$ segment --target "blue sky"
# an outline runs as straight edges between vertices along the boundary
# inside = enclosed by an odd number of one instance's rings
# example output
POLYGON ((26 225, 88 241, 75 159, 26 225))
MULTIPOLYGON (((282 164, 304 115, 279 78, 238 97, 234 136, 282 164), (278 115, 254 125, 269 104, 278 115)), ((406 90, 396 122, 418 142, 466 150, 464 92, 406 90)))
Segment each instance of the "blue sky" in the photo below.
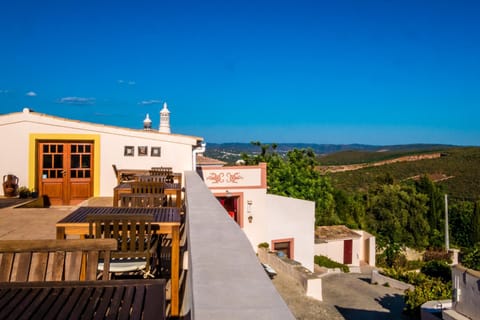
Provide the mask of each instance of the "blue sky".
POLYGON ((171 132, 204 137, 207 142, 272 142, 396 144, 417 143, 441 143, 480 146, 480 2, 455 0, 409 1, 343 1, 207 1, 17 1, 3 2, 0 13, 0 113, 16 112, 27 106, 38 112, 64 117, 140 129, 145 115, 149 113, 154 126, 158 126, 160 109, 166 100, 171 112, 171 132))

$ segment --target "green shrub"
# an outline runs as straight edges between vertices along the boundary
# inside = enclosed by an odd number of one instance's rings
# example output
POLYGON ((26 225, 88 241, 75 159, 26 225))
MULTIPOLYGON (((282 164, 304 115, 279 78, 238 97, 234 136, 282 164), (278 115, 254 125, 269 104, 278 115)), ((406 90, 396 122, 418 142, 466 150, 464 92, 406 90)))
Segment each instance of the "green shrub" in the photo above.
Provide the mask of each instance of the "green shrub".
POLYGON ((416 285, 414 290, 405 290, 405 312, 414 316, 420 318, 420 308, 422 304, 428 301, 436 300, 449 299, 452 297, 452 286, 450 281, 445 283, 441 280, 437 278, 426 278, 424 282, 420 284, 416 285))
POLYGON ((443 261, 432 260, 427 262, 426 262, 424 266, 421 268, 421 272, 428 276, 441 279, 444 283, 445 282, 451 281, 451 268, 447 263, 443 261))
POLYGON ((263 242, 258 244, 258 248, 263 248, 267 249, 269 248, 269 244, 267 242, 263 242))
POLYGON ((349 268, 347 265, 336 262, 325 256, 321 256, 316 255, 314 258, 314 263, 320 266, 322 266, 328 268, 340 268, 343 272, 347 273, 349 272, 349 268))
POLYGON ((480 271, 480 243, 476 243, 474 247, 469 249, 464 250, 461 254, 461 264, 467 268, 468 268, 480 271))
POLYGON ((416 270, 421 269, 424 264, 424 262, 420 260, 407 260, 405 268, 407 270, 416 270))

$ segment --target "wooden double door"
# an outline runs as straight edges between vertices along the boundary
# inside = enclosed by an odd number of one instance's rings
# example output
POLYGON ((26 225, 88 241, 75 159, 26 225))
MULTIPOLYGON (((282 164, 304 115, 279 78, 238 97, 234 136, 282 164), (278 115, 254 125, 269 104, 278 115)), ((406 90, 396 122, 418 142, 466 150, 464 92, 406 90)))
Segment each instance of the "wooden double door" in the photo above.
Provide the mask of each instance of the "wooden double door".
POLYGON ((90 141, 45 141, 37 143, 38 157, 38 183, 40 195, 47 195, 52 205, 75 205, 87 199, 93 195, 93 156, 94 144, 90 141))

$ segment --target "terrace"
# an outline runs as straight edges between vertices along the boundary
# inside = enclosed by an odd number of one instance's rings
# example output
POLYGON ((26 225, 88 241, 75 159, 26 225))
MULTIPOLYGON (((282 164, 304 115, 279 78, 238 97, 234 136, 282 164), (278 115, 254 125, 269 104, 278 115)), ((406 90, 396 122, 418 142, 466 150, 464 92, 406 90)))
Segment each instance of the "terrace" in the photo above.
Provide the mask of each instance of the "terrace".
MULTIPOLYGON (((252 316, 258 319, 293 319, 293 315, 274 287, 255 255, 248 240, 237 224, 232 221, 199 176, 194 172, 185 172, 185 223, 182 227, 181 256, 179 275, 181 285, 180 306, 178 315, 172 313, 167 301, 167 318, 198 319, 244 319, 252 316)), ((21 239, 27 237, 55 239, 55 223, 75 209, 75 207, 57 207, 50 209, 24 209, 36 211, 35 224, 11 225, 9 221, 22 221, 21 213, 20 209, 1 209, 0 214, 0 223, 3 227, 0 239, 21 239), (28 226, 32 226, 30 231, 28 226)), ((89 201, 87 205, 92 205, 93 201, 89 201)))

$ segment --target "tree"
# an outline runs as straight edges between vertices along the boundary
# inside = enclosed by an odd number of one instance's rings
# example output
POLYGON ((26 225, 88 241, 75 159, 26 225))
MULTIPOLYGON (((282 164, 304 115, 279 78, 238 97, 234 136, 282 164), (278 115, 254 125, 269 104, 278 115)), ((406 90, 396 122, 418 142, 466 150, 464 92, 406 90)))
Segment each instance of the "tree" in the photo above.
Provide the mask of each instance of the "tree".
POLYGON ((425 194, 428 198, 427 205, 428 209, 427 216, 426 215, 430 228, 430 232, 429 236, 430 240, 430 245, 434 247, 443 247, 444 229, 444 193, 441 188, 434 183, 427 175, 423 175, 419 180, 415 182, 415 186, 418 192, 425 194))
POLYGON ((428 238, 429 226, 425 216, 427 209, 426 205, 427 199, 425 195, 418 193, 413 186, 395 184, 391 185, 384 185, 377 190, 375 194, 371 195, 370 206, 367 210, 368 214, 368 222, 369 228, 381 238, 379 240, 389 244, 400 243, 411 247, 422 248, 428 245, 428 238))

